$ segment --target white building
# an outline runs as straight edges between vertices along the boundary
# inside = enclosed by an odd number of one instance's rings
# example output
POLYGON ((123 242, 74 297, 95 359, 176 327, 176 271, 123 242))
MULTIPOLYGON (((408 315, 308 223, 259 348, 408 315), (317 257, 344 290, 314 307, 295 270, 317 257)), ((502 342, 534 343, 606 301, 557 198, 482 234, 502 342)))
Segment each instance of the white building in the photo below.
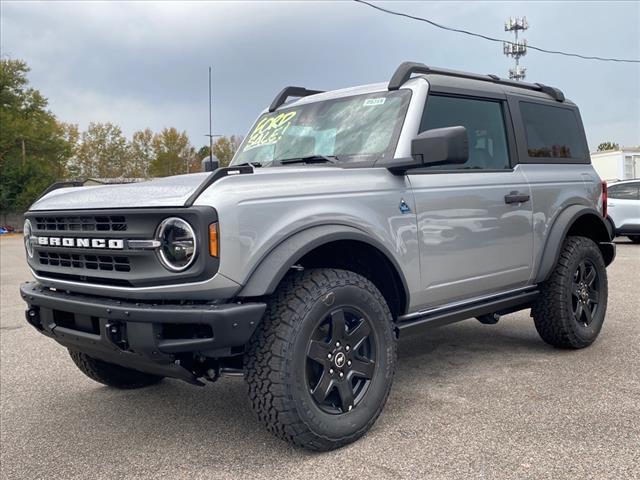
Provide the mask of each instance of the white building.
POLYGON ((618 150, 597 152, 591 153, 591 157, 592 163, 599 175, 603 180, 612 181, 640 178, 640 146, 638 147, 624 147, 618 150))

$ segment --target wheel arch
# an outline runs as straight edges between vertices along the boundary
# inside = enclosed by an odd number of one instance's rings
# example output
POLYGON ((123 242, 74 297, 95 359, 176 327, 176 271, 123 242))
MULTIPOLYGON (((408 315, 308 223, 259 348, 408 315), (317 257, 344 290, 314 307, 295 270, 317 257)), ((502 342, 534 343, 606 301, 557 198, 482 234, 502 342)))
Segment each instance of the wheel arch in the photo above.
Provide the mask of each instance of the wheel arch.
POLYGON ((615 247, 611 242, 611 236, 608 228, 599 212, 593 208, 582 205, 571 205, 564 209, 557 217, 553 224, 547 237, 546 243, 542 253, 540 265, 535 279, 536 283, 542 282, 548 278, 557 262, 566 236, 573 235, 582 236, 592 239, 598 246, 608 267, 615 257, 615 247))
POLYGON ((408 285, 399 264, 385 245, 362 230, 347 225, 322 225, 309 228, 294 234, 281 242, 264 257, 250 275, 246 283, 236 296, 241 297, 257 297, 272 294, 293 266, 299 264, 306 268, 325 267, 349 269, 366 277, 376 285, 386 299, 395 318, 407 312, 409 300, 408 285))

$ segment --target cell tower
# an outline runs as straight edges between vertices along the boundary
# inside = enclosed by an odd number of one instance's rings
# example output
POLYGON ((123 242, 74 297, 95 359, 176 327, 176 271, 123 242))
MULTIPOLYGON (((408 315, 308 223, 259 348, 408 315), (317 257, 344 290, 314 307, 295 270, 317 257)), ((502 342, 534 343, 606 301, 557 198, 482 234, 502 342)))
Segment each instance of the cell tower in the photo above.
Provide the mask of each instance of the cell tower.
POLYGON ((515 67, 509 69, 509 78, 517 81, 524 80, 526 76, 526 68, 519 65, 519 61, 520 57, 525 56, 527 52, 527 43, 526 39, 519 40, 518 35, 519 31, 526 31, 529 27, 526 17, 518 17, 512 18, 510 17, 505 23, 505 31, 515 33, 515 42, 503 42, 503 53, 507 56, 513 57, 515 60, 515 67))

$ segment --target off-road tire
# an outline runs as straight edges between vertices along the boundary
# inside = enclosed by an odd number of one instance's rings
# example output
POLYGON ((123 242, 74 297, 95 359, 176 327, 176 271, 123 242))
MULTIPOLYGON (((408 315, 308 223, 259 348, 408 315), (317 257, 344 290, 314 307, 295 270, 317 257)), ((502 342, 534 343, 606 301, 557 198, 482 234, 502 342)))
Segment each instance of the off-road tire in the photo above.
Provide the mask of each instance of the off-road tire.
POLYGON ((629 240, 633 243, 637 244, 640 243, 640 235, 630 235, 632 236, 628 236, 629 240))
POLYGON ((156 384, 161 381, 163 377, 152 375, 99 360, 77 351, 69 350, 69 354, 76 365, 87 377, 99 383, 112 387, 120 389, 135 389, 145 387, 156 384))
POLYGON ((556 347, 577 349, 587 347, 595 341, 603 325, 607 304, 607 283, 606 268, 601 251, 595 243, 590 239, 578 236, 569 236, 565 241, 557 263, 549 278, 541 284, 540 293, 532 308, 532 316, 537 330, 541 338, 547 343, 556 347), (599 299, 598 308, 593 316, 592 322, 587 326, 583 325, 576 320, 573 311, 571 290, 573 285, 574 276, 579 263, 586 259, 595 267, 599 286, 599 299))
POLYGON ((290 274, 272 296, 262 321, 251 340, 244 358, 244 367, 250 402, 258 418, 270 432, 284 440, 311 450, 324 451, 335 449, 355 441, 369 430, 382 411, 390 390, 396 362, 396 343, 391 314, 383 296, 369 280, 353 272, 336 269, 312 269, 290 274), (331 414, 321 409, 312 397, 306 376, 307 346, 315 327, 327 313, 346 305, 359 309, 368 316, 372 334, 379 353, 369 389, 354 408, 338 414, 331 414), (332 297, 335 303, 328 305, 332 297))

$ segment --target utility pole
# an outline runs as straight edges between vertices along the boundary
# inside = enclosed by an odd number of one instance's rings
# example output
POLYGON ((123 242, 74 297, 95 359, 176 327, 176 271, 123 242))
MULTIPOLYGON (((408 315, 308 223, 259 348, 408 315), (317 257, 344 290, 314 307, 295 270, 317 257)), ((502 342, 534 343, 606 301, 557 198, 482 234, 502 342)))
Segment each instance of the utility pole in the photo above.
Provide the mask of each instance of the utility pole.
POLYGON ((519 65, 519 61, 520 57, 525 56, 527 52, 527 43, 526 39, 519 40, 518 34, 521 29, 524 33, 529 27, 526 17, 517 17, 513 18, 509 17, 504 26, 505 31, 514 33, 515 37, 515 42, 503 42, 503 52, 506 56, 515 58, 515 67, 509 69, 509 78, 517 81, 524 80, 526 76, 526 68, 519 65))

